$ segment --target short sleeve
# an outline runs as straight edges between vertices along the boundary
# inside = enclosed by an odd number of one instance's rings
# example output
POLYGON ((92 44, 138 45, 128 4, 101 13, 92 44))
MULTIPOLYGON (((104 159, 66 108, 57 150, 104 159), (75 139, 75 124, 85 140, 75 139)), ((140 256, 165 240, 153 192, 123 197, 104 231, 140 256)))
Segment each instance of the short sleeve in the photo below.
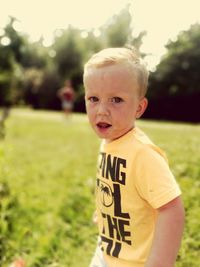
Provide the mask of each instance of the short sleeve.
POLYGON ((172 173, 169 168, 168 164, 165 158, 160 155, 157 151, 146 145, 138 152, 135 163, 136 169, 136 188, 140 196, 148 202, 152 207, 156 209, 166 204, 180 195, 181 193, 180 189, 172 173))

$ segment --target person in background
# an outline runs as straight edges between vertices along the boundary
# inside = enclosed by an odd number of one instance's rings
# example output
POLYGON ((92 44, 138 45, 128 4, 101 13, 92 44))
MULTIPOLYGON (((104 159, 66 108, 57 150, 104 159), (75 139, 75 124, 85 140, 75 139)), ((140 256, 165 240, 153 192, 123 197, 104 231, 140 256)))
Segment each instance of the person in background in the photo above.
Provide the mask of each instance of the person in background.
POLYGON ((70 80, 66 80, 63 87, 62 88, 58 90, 58 96, 60 99, 62 104, 62 108, 65 114, 68 115, 73 111, 75 97, 75 93, 70 80))

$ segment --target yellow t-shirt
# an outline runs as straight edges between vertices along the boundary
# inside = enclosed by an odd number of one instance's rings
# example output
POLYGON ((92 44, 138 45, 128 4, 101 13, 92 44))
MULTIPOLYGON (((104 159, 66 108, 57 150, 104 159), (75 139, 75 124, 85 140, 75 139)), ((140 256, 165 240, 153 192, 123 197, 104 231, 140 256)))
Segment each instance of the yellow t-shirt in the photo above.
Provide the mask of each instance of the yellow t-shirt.
POLYGON ((122 137, 110 143, 103 142, 101 146, 98 164, 97 181, 96 196, 98 220, 99 234, 101 238, 101 247, 103 251, 106 262, 109 267, 143 267, 150 251, 154 233, 155 224, 157 213, 156 209, 169 202, 181 194, 180 190, 168 166, 165 154, 156 146, 151 141, 140 129, 134 128, 122 137))

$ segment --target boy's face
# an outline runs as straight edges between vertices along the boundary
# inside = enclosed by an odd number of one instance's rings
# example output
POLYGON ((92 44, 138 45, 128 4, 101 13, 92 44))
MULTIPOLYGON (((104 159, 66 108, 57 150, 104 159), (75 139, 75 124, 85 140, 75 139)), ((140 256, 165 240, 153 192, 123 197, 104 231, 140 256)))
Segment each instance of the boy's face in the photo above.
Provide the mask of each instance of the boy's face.
POLYGON ((122 136, 134 127, 136 118, 139 118, 145 110, 147 105, 147 101, 144 97, 141 99, 138 92, 138 83, 136 77, 133 77, 125 66, 118 65, 114 65, 91 70, 85 79, 85 92, 86 108, 90 123, 97 134, 100 138, 104 138, 108 143, 122 136))

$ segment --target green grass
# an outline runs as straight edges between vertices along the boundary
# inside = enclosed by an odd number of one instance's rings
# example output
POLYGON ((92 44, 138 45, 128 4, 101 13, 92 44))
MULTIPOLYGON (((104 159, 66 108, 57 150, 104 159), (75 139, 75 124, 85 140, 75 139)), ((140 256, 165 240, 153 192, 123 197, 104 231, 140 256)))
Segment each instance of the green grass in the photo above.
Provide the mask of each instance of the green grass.
MULTIPOLYGON (((92 216, 94 208, 94 188, 99 141, 89 126, 85 115, 76 114, 67 120, 59 113, 53 112, 35 112, 27 110, 13 110, 6 124, 6 138, 0 141, 0 198, 1 202, 0 241, 0 266, 5 267, 15 258, 22 257, 26 260, 28 267, 73 267, 87 267, 96 244, 96 237, 97 231, 96 227, 92 222, 92 216)), ((200 163, 199 142, 200 126, 187 124, 163 122, 141 121, 137 123, 151 138, 155 142, 166 151, 169 159, 170 166, 176 177, 181 187, 186 211, 186 226, 182 245, 176 267, 199 267, 200 251, 200 163)))

